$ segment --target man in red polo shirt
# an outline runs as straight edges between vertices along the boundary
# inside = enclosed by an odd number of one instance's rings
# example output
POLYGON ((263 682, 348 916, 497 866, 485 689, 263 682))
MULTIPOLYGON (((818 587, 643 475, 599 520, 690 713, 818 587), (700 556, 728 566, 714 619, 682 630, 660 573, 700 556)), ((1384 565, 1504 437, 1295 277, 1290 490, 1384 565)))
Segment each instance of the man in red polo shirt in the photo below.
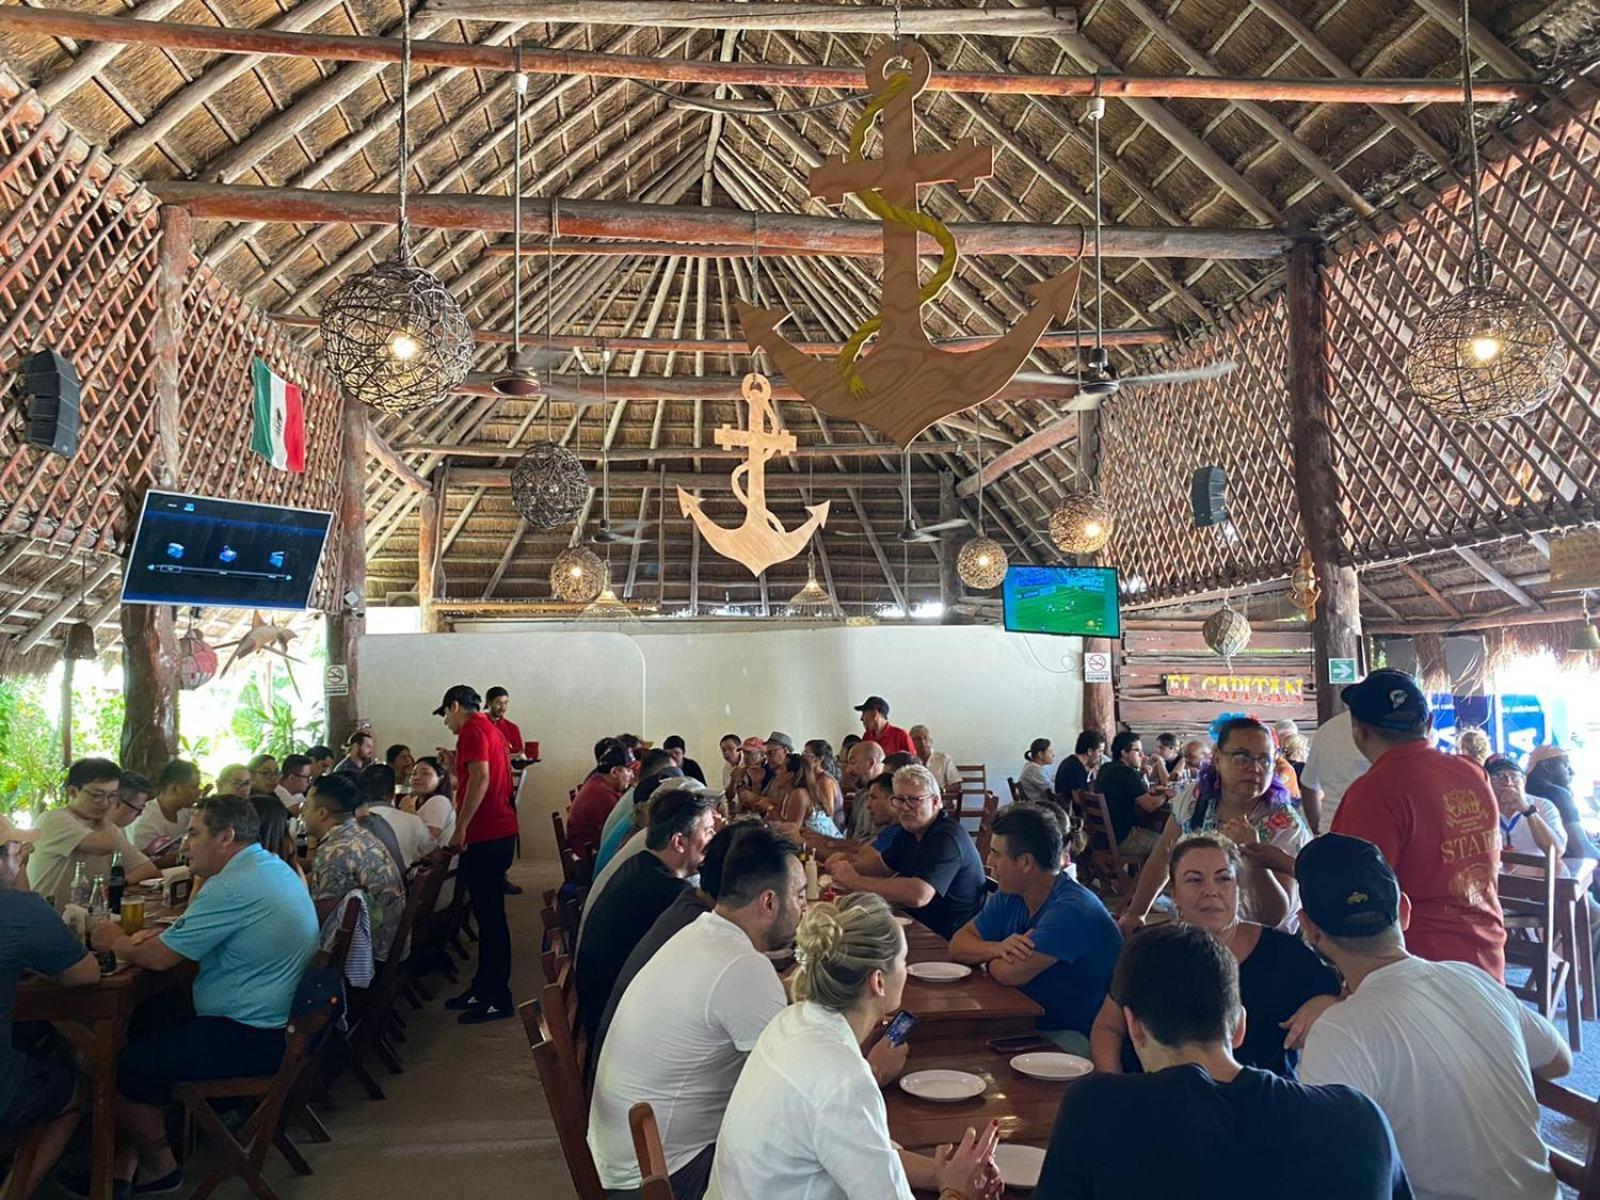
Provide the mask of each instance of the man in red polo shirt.
POLYGON ((434 712, 458 738, 455 752, 457 821, 450 845, 461 853, 456 881, 467 890, 479 930, 477 971, 468 990, 446 1002, 446 1008, 460 1011, 459 1022, 469 1025, 512 1017, 515 1011, 510 985, 511 943, 505 908, 506 875, 514 856, 519 821, 511 805, 512 781, 509 746, 484 712, 479 694, 467 684, 452 685, 434 712))
POLYGON ((864 729, 864 740, 878 744, 884 750, 885 758, 898 752, 916 756, 915 747, 907 731, 888 722, 889 704, 880 696, 870 696, 860 705, 855 706, 864 729))
POLYGON ((486 713, 490 722, 501 734, 507 742, 512 758, 517 759, 524 757, 524 746, 523 735, 519 727, 507 717, 509 702, 509 693, 503 686, 493 686, 485 694, 486 713))
POLYGON ((1382 669, 1340 693, 1351 714, 1352 739, 1371 767, 1349 786, 1333 820, 1332 832, 1363 838, 1377 845, 1394 871, 1413 911, 1405 937, 1407 951, 1428 960, 1470 962, 1504 982, 1506 934, 1497 892, 1500 857, 1497 805, 1483 769, 1471 760, 1432 749, 1428 742, 1432 719, 1425 696, 1410 675, 1382 669))

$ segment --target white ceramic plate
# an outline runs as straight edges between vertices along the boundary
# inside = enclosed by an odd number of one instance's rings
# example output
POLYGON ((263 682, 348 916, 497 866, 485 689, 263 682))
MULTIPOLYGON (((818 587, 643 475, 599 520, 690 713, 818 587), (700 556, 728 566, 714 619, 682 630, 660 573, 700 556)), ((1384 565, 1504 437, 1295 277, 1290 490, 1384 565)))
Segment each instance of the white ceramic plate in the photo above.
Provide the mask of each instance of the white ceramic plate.
POLYGON ((933 1069, 913 1072, 900 1077, 899 1086, 907 1093, 918 1098, 932 1101, 955 1102, 971 1099, 984 1093, 987 1086, 985 1081, 979 1076, 955 1070, 933 1069))
POLYGON ((1093 1072, 1093 1064, 1088 1060, 1078 1056, 1064 1053, 1047 1051, 1022 1054, 1010 1060, 1010 1065, 1024 1075, 1043 1080, 1071 1080, 1093 1072))
POLYGON ((926 962, 909 965, 907 969, 909 975, 920 980, 932 982, 951 982, 963 979, 971 975, 972 969, 966 965, 948 962, 926 962))
POLYGON ((1005 1186, 1020 1189, 1031 1189, 1037 1186, 1046 1152, 1040 1148, 1010 1143, 1002 1143, 995 1148, 995 1159, 1005 1186))

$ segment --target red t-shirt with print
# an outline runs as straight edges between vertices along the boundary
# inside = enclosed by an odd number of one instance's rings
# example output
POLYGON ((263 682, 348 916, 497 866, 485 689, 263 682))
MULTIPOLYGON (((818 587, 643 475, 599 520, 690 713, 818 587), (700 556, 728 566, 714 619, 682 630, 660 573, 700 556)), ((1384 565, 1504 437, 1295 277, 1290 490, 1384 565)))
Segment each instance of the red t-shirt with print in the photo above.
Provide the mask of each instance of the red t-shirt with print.
POLYGON ((512 779, 509 748, 505 739, 485 713, 473 713, 458 733, 455 760, 457 779, 455 802, 457 813, 461 811, 468 784, 468 765, 481 761, 488 763, 488 786, 467 830, 464 842, 469 845, 515 836, 519 833, 517 814, 511 805, 512 779))
POLYGON ((1404 938, 1409 952, 1432 961, 1468 961, 1504 982, 1506 934, 1497 889, 1500 860, 1497 806, 1483 769, 1470 759, 1437 751, 1423 741, 1393 746, 1349 787, 1335 815, 1332 831, 1369 840, 1379 847, 1411 904, 1412 917, 1404 938))

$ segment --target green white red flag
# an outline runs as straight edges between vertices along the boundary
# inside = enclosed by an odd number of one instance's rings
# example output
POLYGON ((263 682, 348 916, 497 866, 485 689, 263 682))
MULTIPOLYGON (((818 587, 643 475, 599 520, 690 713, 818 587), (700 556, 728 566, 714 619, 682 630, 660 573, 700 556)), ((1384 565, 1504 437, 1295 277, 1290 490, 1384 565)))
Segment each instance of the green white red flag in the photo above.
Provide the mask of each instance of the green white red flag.
POLYGON ((266 459, 276 468, 293 472, 303 472, 305 468, 305 429, 301 387, 276 374, 260 357, 252 363, 254 423, 251 449, 266 459))

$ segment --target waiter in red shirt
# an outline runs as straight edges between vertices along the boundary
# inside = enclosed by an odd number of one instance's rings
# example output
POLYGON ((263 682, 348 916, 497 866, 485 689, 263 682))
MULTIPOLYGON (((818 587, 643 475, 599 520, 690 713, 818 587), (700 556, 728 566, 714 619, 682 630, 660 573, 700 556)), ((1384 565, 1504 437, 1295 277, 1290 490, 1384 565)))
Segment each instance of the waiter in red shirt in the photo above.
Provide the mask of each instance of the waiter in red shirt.
POLYGON ((514 856, 519 821, 511 805, 512 780, 509 746, 484 712, 479 694, 468 684, 449 687, 440 706, 433 711, 458 738, 455 755, 457 821, 450 845, 461 853, 456 882, 467 890, 479 931, 477 971, 467 991, 445 1002, 447 1008, 460 1011, 460 1023, 471 1024, 510 1018, 515 1012, 510 986, 511 944, 505 909, 506 875, 514 856))
POLYGON ((1437 751, 1430 746, 1431 714, 1424 694, 1410 675, 1382 669, 1340 693, 1351 714, 1352 737, 1357 750, 1373 765, 1347 789, 1334 818, 1332 832, 1370 840, 1380 849, 1410 901, 1412 914, 1405 936, 1407 951, 1428 960, 1470 962, 1504 982, 1506 933, 1497 891, 1500 857, 1497 804, 1483 768, 1470 759, 1437 751))
POLYGON ((485 694, 486 713, 489 721, 502 735, 508 744, 512 758, 524 758, 524 740, 519 727, 507 717, 509 702, 509 693, 503 686, 493 686, 485 694))
POLYGON ((889 723, 889 704, 880 696, 869 696, 862 704, 855 706, 864 729, 864 740, 878 744, 883 750, 886 757, 898 753, 903 753, 916 757, 916 750, 907 731, 889 723))

